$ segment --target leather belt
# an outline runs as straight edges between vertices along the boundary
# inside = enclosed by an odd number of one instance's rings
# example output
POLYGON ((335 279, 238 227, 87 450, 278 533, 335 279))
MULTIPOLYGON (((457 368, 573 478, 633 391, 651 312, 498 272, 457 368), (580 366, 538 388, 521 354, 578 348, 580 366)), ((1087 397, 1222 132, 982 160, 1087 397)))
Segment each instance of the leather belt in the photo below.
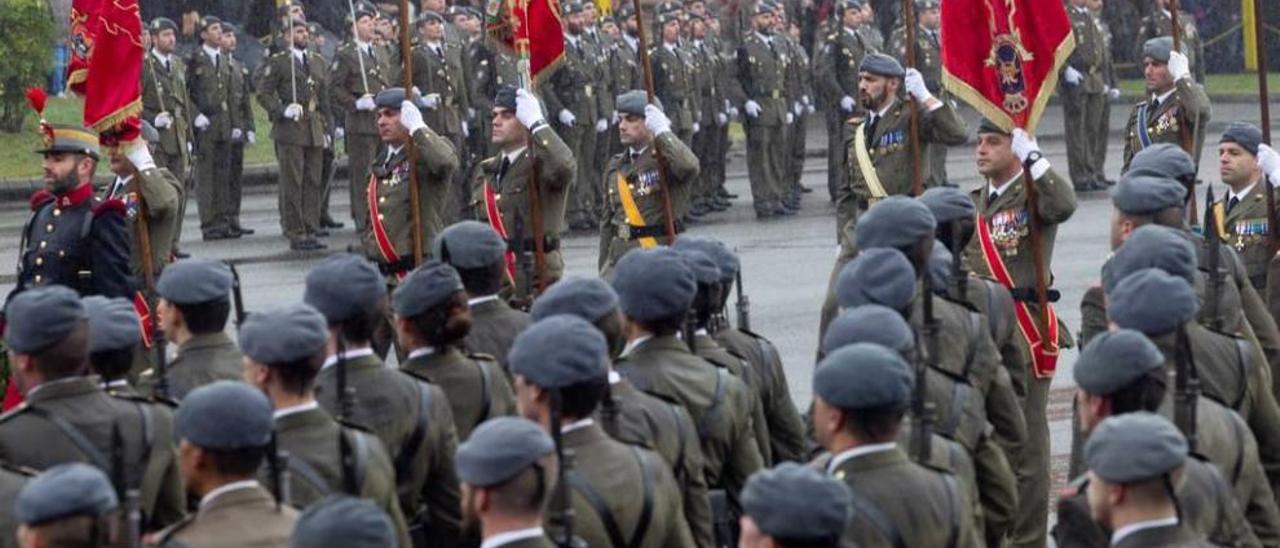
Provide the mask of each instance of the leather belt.
POLYGON ((378 270, 385 276, 391 276, 403 271, 412 270, 414 267, 413 257, 404 257, 392 263, 377 262, 378 270))
MULTIPOLYGON (((531 252, 535 251, 535 244, 536 242, 534 238, 526 238, 522 240, 510 239, 506 240, 508 250, 515 252, 531 252)), ((543 236, 543 248, 544 252, 548 252, 557 251, 560 246, 560 241, 559 237, 543 236)))
MULTIPOLYGON (((665 225, 661 224, 656 225, 636 226, 626 223, 618 225, 617 235, 620 239, 627 240, 634 240, 642 238, 660 238, 666 236, 665 225)), ((675 232, 680 233, 684 231, 683 223, 675 222, 675 232)))

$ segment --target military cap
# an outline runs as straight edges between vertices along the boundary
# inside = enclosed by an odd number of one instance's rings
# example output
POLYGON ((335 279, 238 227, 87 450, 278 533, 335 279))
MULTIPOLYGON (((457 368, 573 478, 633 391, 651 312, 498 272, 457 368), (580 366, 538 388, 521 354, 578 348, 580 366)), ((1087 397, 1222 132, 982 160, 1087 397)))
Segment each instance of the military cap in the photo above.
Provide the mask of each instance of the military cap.
POLYGON ((456 267, 469 269, 487 267, 504 260, 508 245, 497 232, 487 224, 471 220, 463 220, 446 228, 435 238, 432 255, 456 267))
POLYGON ((1158 335, 1171 332, 1183 324, 1194 319, 1198 307, 1197 298, 1191 286, 1187 281, 1155 268, 1147 268, 1133 273, 1122 280, 1108 296, 1108 317, 1121 328, 1131 328, 1148 335, 1158 335))
POLYGON ((813 376, 813 392, 830 405, 844 409, 900 408, 905 409, 911 401, 914 381, 912 372, 900 354, 883 346, 872 343, 856 343, 836 349, 825 357, 819 364, 813 376))
POLYGON ((1144 411, 1113 416, 1102 421, 1089 437, 1085 447, 1085 461, 1089 470, 1107 482, 1121 484, 1144 482, 1158 478, 1183 466, 1188 454, 1188 445, 1185 438, 1174 424, 1160 415, 1144 411))
POLYGON ((484 16, 482 12, 478 9, 473 7, 465 7, 463 11, 473 18, 484 20, 484 16))
MULTIPOLYGON (((646 92, 642 90, 630 90, 621 94, 616 97, 616 109, 620 114, 625 115, 645 116, 645 108, 649 103, 646 92)), ((658 98, 654 97, 653 104, 661 110, 663 106, 658 98)))
POLYGON ((1155 143, 1135 153, 1131 160, 1129 170, 1125 175, 1138 174, 1160 176, 1175 179, 1181 179, 1196 175, 1196 169, 1193 159, 1180 146, 1169 143, 1155 143))
POLYGON ((710 256, 701 250, 686 248, 678 250, 686 264, 693 273, 697 283, 707 285, 718 284, 721 280, 721 273, 718 265, 710 256))
POLYGON ((914 332, 901 313, 887 307, 876 304, 867 304, 842 311, 829 325, 822 341, 822 350, 824 354, 829 354, 840 348, 857 343, 875 343, 905 355, 915 348, 914 332))
POLYGON ((8 323, 4 336, 10 350, 22 354, 33 354, 64 340, 80 322, 87 319, 86 311, 77 293, 65 286, 53 285, 27 289, 10 299, 5 311, 8 323))
POLYGON ((903 77, 905 72, 901 64, 894 58, 885 54, 879 53, 873 53, 864 57, 858 71, 886 77, 903 77))
POLYGON ((152 20, 148 26, 149 32, 153 35, 159 34, 165 30, 171 30, 177 33, 178 29, 177 24, 171 19, 164 17, 157 17, 152 20))
POLYGON ((582 13, 585 9, 585 3, 580 1, 571 1, 562 4, 565 15, 572 15, 582 13))
POLYGON ((254 313, 239 327, 239 345, 244 355, 261 364, 269 365, 289 363, 305 359, 323 352, 329 336, 328 323, 321 313, 308 304, 299 303, 288 306, 254 313))
POLYGON ((1173 42, 1171 37, 1167 36, 1162 36, 1147 40, 1144 44, 1142 51, 1143 57, 1149 57, 1154 61, 1160 63, 1168 63, 1173 49, 1173 42))
POLYGON ((933 237, 937 222, 927 206, 915 199, 907 196, 898 195, 886 198, 875 204, 858 219, 855 235, 856 245, 861 250, 878 247, 892 247, 899 248, 914 245, 924 237, 933 237))
POLYGON ((499 87, 495 94, 494 103, 494 107, 502 108, 513 111, 516 111, 516 105, 517 87, 509 84, 504 84, 499 87))
POLYGON ((199 22, 198 29, 201 32, 205 31, 206 29, 215 24, 221 25, 222 21, 218 17, 211 15, 206 15, 201 18, 199 22))
POLYGON ((941 3, 937 0, 915 0, 915 10, 924 10, 939 9, 941 3))
POLYGON ((201 448, 217 450, 229 450, 266 447, 270 442, 274 426, 273 409, 271 403, 262 391, 243 382, 224 380, 211 383, 192 390, 180 403, 174 417, 175 435, 201 448))
POLYGON ((606 24, 612 24, 617 25, 617 20, 614 14, 600 15, 598 19, 600 25, 602 26, 606 24))
POLYGON ((736 254, 723 242, 712 237, 684 235, 678 238, 673 246, 676 250, 692 249, 704 253, 714 261, 720 272, 720 281, 725 284, 734 281, 740 267, 740 263, 736 254))
POLYGON ((656 9, 656 13, 663 14, 683 11, 683 7, 679 2, 672 0, 666 0, 657 4, 656 9))
POLYGON ((613 14, 620 22, 626 19, 630 18, 634 16, 634 10, 631 6, 627 5, 623 5, 618 7, 614 10, 613 14))
POLYGON ((941 224, 963 219, 973 219, 977 210, 971 198, 965 193, 954 187, 941 186, 928 189, 917 199, 926 206, 934 216, 936 223, 941 224))
POLYGON ((617 294, 606 282, 598 278, 592 278, 571 276, 560 280, 549 287, 534 301, 530 311, 531 318, 535 322, 554 315, 571 314, 594 323, 617 309, 619 301, 617 294))
POLYGON ((772 13, 776 10, 776 6, 771 2, 767 0, 758 0, 755 5, 752 15, 760 15, 768 13, 772 13))
POLYGON ((1157 268, 1171 275, 1184 279, 1190 284, 1195 283, 1198 266, 1198 255, 1193 245, 1174 228, 1155 225, 1144 225, 1130 234, 1123 245, 1115 251, 1111 259, 1102 269, 1102 279, 1104 292, 1111 293, 1122 280, 1132 273, 1145 268, 1157 268))
POLYGON ((113 485, 103 471, 89 464, 74 462, 50 467, 27 482, 19 492, 13 507, 14 517, 21 524, 33 526, 71 517, 82 516, 96 517, 114 511, 118 508, 118 500, 113 485))
POLYGON ((404 101, 407 99, 405 89, 401 87, 391 87, 383 90, 377 93, 374 98, 375 104, 378 108, 384 108, 396 110, 400 110, 404 101))
POLYGON ((424 10, 418 18, 415 23, 416 26, 422 26, 431 21, 442 23, 444 22, 443 15, 438 12, 431 10, 424 10))
POLYGON ((228 299, 233 283, 233 277, 229 266, 224 262, 208 259, 190 258, 177 261, 165 267, 156 283, 156 292, 166 300, 179 305, 186 305, 218 301, 228 299))
POLYGON ((129 348, 135 346, 143 338, 138 315, 131 301, 124 298, 109 298, 99 295, 83 297, 82 304, 88 317, 90 344, 90 352, 97 352, 129 348))
POLYGON ((1259 150, 1259 146, 1262 142, 1262 131, 1256 126, 1246 122, 1231 122, 1221 136, 1220 143, 1234 143, 1245 149, 1252 155, 1256 156, 1259 150))
POLYGON ((1131 170, 1122 177, 1112 192, 1112 201, 1117 210, 1130 214, 1152 214, 1171 207, 1180 207, 1184 205, 1187 194, 1187 188, 1177 181, 1162 175, 1151 174, 1147 171, 1137 171, 1131 170))
POLYGON ((927 270, 934 293, 944 294, 948 285, 952 281, 952 276, 954 256, 941 241, 935 241, 927 262, 927 270))
POLYGON ((861 0, 843 0, 839 2, 838 7, 840 14, 847 10, 853 9, 854 10, 859 10, 863 9, 864 2, 861 0))
POLYGON ((508 355, 508 362, 512 373, 522 376, 534 385, 548 389, 557 389, 593 380, 604 379, 608 373, 609 347, 604 335, 592 324, 578 316, 564 314, 552 316, 536 321, 516 336, 508 355))
POLYGON ((382 509, 367 500, 345 495, 332 495, 312 504, 298 517, 290 542, 291 548, 326 548, 332 546, 341 546, 347 548, 391 548, 396 546, 396 530, 390 518, 382 509))
POLYGON ((58 153, 73 153, 84 154, 96 159, 101 158, 98 143, 99 139, 96 132, 79 125, 42 123, 42 148, 33 151, 37 154, 58 153))
POLYGON ((667 23, 678 22, 682 21, 680 17, 681 13, 677 11, 668 11, 666 12, 660 12, 656 14, 655 21, 659 27, 666 25, 667 23))
POLYGON ((844 266, 837 277, 836 286, 837 303, 842 308, 852 308, 867 304, 879 304, 897 310, 905 310, 915 293, 916 278, 914 268, 902 253, 892 248, 871 248, 862 250, 854 259, 844 266))
POLYGON ((329 256, 309 271, 305 280, 304 301, 319 310, 329 322, 335 323, 347 320, 363 312, 385 295, 386 289, 385 279, 374 265, 363 257, 349 253, 340 253, 329 256))
POLYGON ((375 6, 365 1, 355 3, 354 8, 355 17, 356 21, 364 17, 376 18, 377 14, 377 10, 375 6))
POLYGON ((148 143, 157 143, 161 139, 158 131, 150 122, 143 120, 140 125, 140 135, 143 140, 148 143))
POLYGON ((486 421, 477 426, 467 440, 459 445, 455 455, 457 475, 462 482, 477 487, 488 487, 504 483, 517 475, 540 459, 554 453, 555 447, 552 439, 538 424, 521 417, 497 417, 486 421))
POLYGON ((1106 396, 1134 382, 1145 374, 1163 367, 1165 359, 1159 348, 1140 332, 1128 328, 1098 333, 1082 350, 1073 369, 1074 378, 1078 386, 1089 394, 1106 396))
POLYGON ((755 522, 760 531, 773 538, 786 541, 837 539, 842 535, 851 515, 852 501, 849 488, 841 481, 822 474, 810 467, 792 462, 784 462, 772 468, 757 472, 748 479, 741 493, 743 512, 755 522))
MULTIPOLYGON (((237 26, 231 22, 223 21, 221 25, 221 29, 224 35, 228 33, 234 34, 238 34, 239 30, 237 26)), ((316 30, 312 29, 312 33, 317 32, 316 30)), ((313 22, 312 25, 316 25, 313 22)))
POLYGON ((445 302, 459 291, 463 291, 464 287, 460 277, 454 267, 438 261, 429 260, 404 278, 392 294, 391 307, 396 314, 402 317, 413 317, 423 313, 432 308, 445 302))
POLYGON ((618 261, 613 272, 612 286, 618 295, 621 310, 629 317, 642 321, 658 320, 684 314, 691 305, 697 290, 695 277, 677 251, 667 248, 636 249, 626 254, 618 261))
POLYGON ((1009 136, 1011 135, 1011 131, 1003 129, 1000 125, 989 119, 984 117, 979 124, 977 131, 978 134, 993 133, 1009 136))

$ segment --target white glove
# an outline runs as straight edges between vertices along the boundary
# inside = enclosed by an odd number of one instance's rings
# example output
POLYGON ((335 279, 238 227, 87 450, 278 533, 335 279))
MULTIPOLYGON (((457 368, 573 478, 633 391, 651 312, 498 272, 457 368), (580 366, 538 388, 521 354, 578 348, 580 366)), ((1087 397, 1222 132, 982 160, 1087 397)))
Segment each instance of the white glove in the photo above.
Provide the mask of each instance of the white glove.
POLYGON ((428 109, 435 110, 439 104, 440 96, 438 93, 431 93, 421 97, 421 101, 422 106, 428 109))
POLYGON ((671 131, 671 123, 669 119, 661 109, 651 103, 645 106, 645 126, 654 137, 671 131))
POLYGON ((330 149, 332 146, 332 137, 328 134, 324 135, 324 149, 330 149))
POLYGON ((787 112, 785 118, 785 124, 790 125, 794 123, 794 116, 791 112, 787 112))
POLYGON ((740 112, 738 108, 735 106, 731 106, 728 110, 728 115, 731 117, 735 117, 739 116, 740 112))
POLYGON ((566 109, 562 109, 558 115, 558 119, 562 126, 572 127, 576 119, 576 118, 571 112, 566 109))
POLYGON ((847 112, 853 112, 855 105, 855 100, 851 96, 845 95, 840 101, 841 109, 847 112))
POLYGON ((731 111, 735 108, 729 99, 725 99, 724 102, 724 107, 726 111, 731 111))
POLYGON ((611 115, 611 122, 614 126, 620 124, 621 119, 621 115, 618 111, 614 110, 611 115))
POLYGON ((404 100, 401 106, 400 121, 401 125, 405 127, 411 135, 426 127, 422 114, 417 105, 410 101, 404 100))
POLYGON ((809 104, 806 106, 806 110, 808 114, 813 114, 816 112, 816 108, 814 104, 809 104))
POLYGON ((932 95, 928 90, 921 73, 914 68, 910 68, 905 71, 904 85, 908 93, 920 103, 926 102, 932 95))
POLYGON ((342 141, 345 137, 345 129, 342 127, 337 127, 334 131, 334 138, 342 141))
POLYGON ((231 132, 231 141, 240 141, 243 136, 243 131, 239 128, 233 128, 231 132))
POLYGON ((254 131, 247 131, 246 134, 246 139, 247 143, 251 145, 256 142, 256 137, 254 131))
POLYGON ((1269 145, 1264 143, 1259 145, 1257 157, 1259 166, 1263 172, 1273 182, 1280 182, 1280 154, 1273 148, 1269 145))
POLYGON ((800 115, 803 111, 804 107, 802 103, 798 101, 794 102, 792 107, 792 111, 796 116, 800 115))
POLYGON ((284 117, 295 121, 299 121, 303 113, 303 108, 300 104, 292 103, 286 107, 283 113, 284 117))
POLYGON ((696 122, 694 122, 692 126, 692 133, 695 134, 699 133, 701 128, 700 123, 696 122))
POLYGON ((461 130, 464 137, 464 138, 468 138, 470 134, 469 125, 465 123, 461 125, 461 130))
POLYGON ((160 112, 155 118, 153 122, 153 126, 158 129, 164 129, 170 127, 173 123, 172 116, 167 112, 160 112))
POLYGON ((1014 128, 1011 134, 1011 147, 1020 160, 1025 162, 1028 156, 1033 152, 1039 152, 1040 150, 1034 138, 1029 135, 1021 128, 1014 128))
POLYGON ((147 145, 143 140, 139 139, 130 143, 126 152, 126 156, 128 159, 139 172, 156 167, 153 157, 147 145))
POLYGON ((192 154, 194 152, 194 148, 193 143, 189 142, 187 144, 187 150, 188 154, 192 154))
POLYGON ((1079 84, 1083 79, 1083 75, 1073 67, 1067 66, 1063 73, 1063 79, 1068 85, 1075 86, 1079 84))
POLYGON ((516 90, 516 117, 525 128, 530 128, 540 123, 545 123, 541 107, 537 99, 525 89, 521 88, 516 90))
POLYGON ((1121 96, 1121 91, 1117 88, 1109 88, 1107 91, 1108 97, 1112 100, 1118 100, 1121 96))
POLYGON ((1167 64, 1169 73, 1175 82, 1184 78, 1190 77, 1189 59, 1183 53, 1174 51, 1170 53, 1169 63, 1167 64))
POLYGON ((373 111, 376 107, 374 97, 370 94, 365 94, 355 101, 357 111, 373 111))
POLYGON ((744 104, 744 109, 747 115, 752 118, 758 117, 762 109, 758 103, 753 100, 749 100, 744 104))
POLYGON ((199 114, 194 121, 194 125, 197 129, 202 130, 208 128, 210 124, 210 120, 203 114, 199 114))
POLYGON ((598 133, 602 133, 608 130, 609 123, 607 119, 601 118, 596 121, 595 127, 595 131, 598 133))
POLYGON ((801 98, 801 102, 806 106, 808 106, 812 105, 812 101, 808 95, 803 95, 801 98))
POLYGON ((722 112, 716 114, 716 119, 718 126, 723 127, 728 123, 728 118, 727 114, 722 112))
POLYGON ((468 107, 467 112, 467 117, 470 121, 475 119, 477 115, 477 111, 473 108, 468 107))

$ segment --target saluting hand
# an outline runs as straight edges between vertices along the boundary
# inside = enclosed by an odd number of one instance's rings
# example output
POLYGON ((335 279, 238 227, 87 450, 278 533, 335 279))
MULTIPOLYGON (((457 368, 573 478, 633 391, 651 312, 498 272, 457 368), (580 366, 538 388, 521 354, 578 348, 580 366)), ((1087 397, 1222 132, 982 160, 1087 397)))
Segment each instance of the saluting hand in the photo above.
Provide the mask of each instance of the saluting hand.
POLYGON ((648 104, 645 108, 645 126, 654 137, 671 131, 671 123, 669 119, 662 110, 662 109, 653 104, 648 104))
POLYGON ((523 88, 516 90, 516 117, 525 128, 528 129, 545 122, 541 107, 537 98, 523 88))
POLYGON ((401 103, 400 122, 408 131, 411 135, 426 127, 422 114, 417 105, 410 101, 406 100, 401 103))

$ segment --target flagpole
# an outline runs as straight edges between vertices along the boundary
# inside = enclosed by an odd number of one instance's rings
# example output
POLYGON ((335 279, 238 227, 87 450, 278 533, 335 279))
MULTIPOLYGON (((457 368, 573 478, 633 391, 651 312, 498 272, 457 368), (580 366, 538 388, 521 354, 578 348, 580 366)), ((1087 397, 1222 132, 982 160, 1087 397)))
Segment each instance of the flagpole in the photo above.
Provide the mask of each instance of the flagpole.
MULTIPOLYGON (((537 294, 541 294, 546 288, 546 270, 545 229, 543 222, 539 182, 537 177, 538 163, 535 148, 537 141, 530 132, 528 138, 528 151, 530 162, 530 168, 528 176, 530 218, 534 242, 534 254, 537 294)), ((534 95, 534 84, 531 68, 531 59, 528 29, 529 16, 528 11, 529 0, 518 0, 524 12, 524 23, 518 31, 524 35, 523 39, 517 38, 521 85, 530 95, 534 95)), ((516 244, 517 252, 525 253, 524 241, 516 244)), ((534 295, 528 295, 529 301, 532 302, 534 295)), ((517 237, 523 237, 522 233, 517 237)))
MULTIPOLYGON (((1261 128, 1263 140, 1267 145, 1271 143, 1269 95, 1268 91, 1266 49, 1265 44, 1266 35, 1264 31, 1263 13, 1260 0, 1254 0, 1253 5, 1256 41, 1255 50, 1261 120, 1261 128)), ((1274 188, 1274 183, 1264 174, 1267 210, 1270 212, 1268 226, 1269 247, 1273 256, 1280 248, 1280 224, 1275 222, 1276 200, 1274 188)))
MULTIPOLYGON (((1182 53, 1182 31, 1179 19, 1179 0, 1169 0, 1171 27, 1171 35, 1173 43, 1173 50, 1182 53)), ((1182 148, 1195 159, 1199 157, 1194 149, 1193 138, 1187 125, 1193 121, 1185 118, 1178 125, 1179 140, 1182 148)), ((1199 220, 1199 216, 1195 186, 1194 178, 1188 191, 1189 198, 1187 210, 1189 225, 1194 227, 1199 220)), ((1206 204, 1206 207, 1212 207, 1212 204, 1206 204)), ((1203 59, 1197 59, 1198 62, 1203 62, 1203 59)))
MULTIPOLYGON (((412 134, 406 147, 409 164, 409 172, 410 184, 409 191, 411 208, 413 252, 413 263, 415 268, 422 263, 423 255, 423 241, 421 211, 421 198, 418 184, 417 163, 417 147, 412 134)), ((400 0, 400 30, 402 66, 402 84, 407 100, 413 101, 416 106, 416 99, 412 91, 413 87, 412 66, 412 45, 410 31, 410 0, 400 0)))
MULTIPOLYGON (((650 105, 655 103, 655 89, 653 73, 649 56, 641 0, 633 0, 634 10, 637 23, 638 52, 645 81, 647 100, 650 105)), ((656 143, 657 135, 654 135, 654 153, 659 166, 658 170, 660 193, 665 219, 665 230, 667 237, 668 245, 673 245, 675 240, 675 230, 673 209, 671 201, 667 171, 667 163, 663 153, 656 143)))
MULTIPOLYGON (((911 159, 911 166, 912 196, 920 196, 924 190, 924 183, 921 172, 921 167, 919 133, 919 106, 914 98, 913 99, 908 92, 907 96, 909 112, 909 152, 911 159)), ((905 35, 905 57, 907 68, 914 69, 916 64, 916 14, 913 0, 902 0, 902 7, 904 15, 905 35)))

